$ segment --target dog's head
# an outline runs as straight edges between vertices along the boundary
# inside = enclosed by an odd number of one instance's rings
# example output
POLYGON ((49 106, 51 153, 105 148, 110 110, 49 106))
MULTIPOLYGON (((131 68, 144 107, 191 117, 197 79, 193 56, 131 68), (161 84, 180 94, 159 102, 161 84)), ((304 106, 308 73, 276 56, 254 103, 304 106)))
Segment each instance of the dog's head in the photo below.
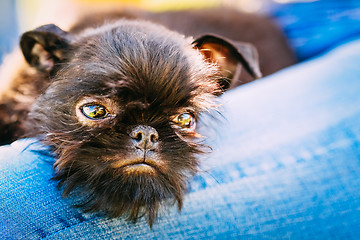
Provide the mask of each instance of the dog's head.
POLYGON ((198 164, 197 155, 204 150, 198 140, 200 136, 196 132, 196 123, 200 113, 214 107, 214 98, 230 85, 230 81, 242 65, 255 76, 259 75, 256 52, 250 45, 234 43, 216 36, 206 35, 194 40, 147 22, 121 20, 95 29, 88 29, 78 35, 74 36, 53 25, 46 25, 24 34, 21 39, 21 47, 27 61, 39 71, 48 73, 51 83, 46 92, 40 96, 29 115, 30 119, 29 129, 36 129, 35 134, 41 137, 45 143, 53 147, 58 156, 55 166, 55 178, 63 188, 65 197, 72 192, 82 193, 84 198, 81 206, 88 211, 104 211, 110 218, 126 214, 131 221, 146 214, 151 226, 162 201, 172 199, 181 207, 187 181, 197 170, 198 164))

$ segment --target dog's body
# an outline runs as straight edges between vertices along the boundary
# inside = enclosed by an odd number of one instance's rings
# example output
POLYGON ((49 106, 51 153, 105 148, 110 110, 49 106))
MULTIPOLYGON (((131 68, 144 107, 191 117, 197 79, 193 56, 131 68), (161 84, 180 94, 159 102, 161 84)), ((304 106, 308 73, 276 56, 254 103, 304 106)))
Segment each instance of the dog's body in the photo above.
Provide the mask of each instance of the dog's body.
POLYGON ((205 35, 198 38, 187 37, 156 24, 139 20, 127 20, 121 19, 104 24, 83 21, 67 33, 54 25, 46 25, 24 34, 21 39, 21 49, 28 63, 10 83, 8 90, 1 95, 1 118, 0 127, 3 142, 16 139, 21 134, 38 137, 46 144, 52 147, 58 158, 55 164, 55 178, 63 188, 65 196, 75 191, 87 199, 80 205, 87 211, 101 211, 112 217, 126 214, 131 221, 143 215, 147 215, 150 226, 154 220, 161 202, 171 198, 181 206, 188 178, 196 173, 198 164, 197 155, 203 151, 196 132, 196 121, 200 113, 214 107, 214 98, 239 79, 240 66, 244 67, 252 77, 260 77, 256 50, 250 45, 213 35, 205 35))

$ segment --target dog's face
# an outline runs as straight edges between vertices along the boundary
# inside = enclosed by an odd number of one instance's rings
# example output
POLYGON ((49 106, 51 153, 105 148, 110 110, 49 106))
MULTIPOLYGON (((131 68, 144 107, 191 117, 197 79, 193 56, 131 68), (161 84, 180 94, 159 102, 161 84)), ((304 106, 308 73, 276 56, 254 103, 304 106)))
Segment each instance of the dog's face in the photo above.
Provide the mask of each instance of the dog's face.
POLYGON ((198 164, 197 155, 203 151, 203 146, 199 142, 200 136, 196 132, 196 123, 200 113, 214 107, 214 97, 220 94, 223 78, 222 73, 244 61, 256 72, 256 59, 241 55, 245 60, 236 60, 235 49, 210 51, 208 47, 218 43, 217 37, 209 36, 194 42, 193 38, 186 38, 157 25, 145 22, 124 20, 95 29, 87 30, 75 37, 52 25, 47 25, 22 35, 21 46, 25 57, 31 65, 42 71, 48 72, 52 82, 48 89, 36 102, 31 112, 29 129, 35 127, 37 135, 41 136, 44 142, 53 147, 58 157, 55 166, 55 178, 63 188, 65 197, 73 191, 81 194, 84 201, 80 204, 86 211, 102 211, 112 218, 126 214, 130 220, 135 220, 141 216, 146 215, 151 226, 162 201, 175 200, 180 208, 188 179, 197 171, 198 164), (230 53, 235 57, 228 63, 218 66, 216 62, 223 62, 223 55, 219 56, 218 52, 230 53), (215 55, 217 60, 209 59, 215 55))

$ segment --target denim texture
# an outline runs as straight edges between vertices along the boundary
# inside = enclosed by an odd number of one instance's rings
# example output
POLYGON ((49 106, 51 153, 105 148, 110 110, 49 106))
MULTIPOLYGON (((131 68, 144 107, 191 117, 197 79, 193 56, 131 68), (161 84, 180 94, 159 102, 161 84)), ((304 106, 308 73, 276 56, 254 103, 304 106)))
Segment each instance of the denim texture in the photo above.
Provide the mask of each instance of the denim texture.
POLYGON ((193 179, 180 214, 175 207, 167 207, 151 231, 143 219, 134 225, 121 218, 108 219, 98 214, 84 213, 70 206, 76 198, 63 199, 54 182, 50 180, 53 174, 52 165, 54 159, 49 151, 34 139, 25 139, 0 148, 0 236, 4 239, 360 239, 360 233, 360 93, 360 40, 354 40, 338 47, 318 58, 296 65, 263 79, 229 91, 221 98, 223 114, 219 121, 208 115, 203 124, 202 129, 214 151, 202 161, 202 172, 193 179), (217 126, 211 132, 209 126, 217 126))
POLYGON ((356 0, 317 0, 315 1, 294 1, 294 3, 280 4, 273 8, 271 14, 280 25, 288 39, 290 44, 294 48, 299 60, 305 60, 334 47, 340 42, 347 41, 352 38, 360 36, 360 1, 356 0))

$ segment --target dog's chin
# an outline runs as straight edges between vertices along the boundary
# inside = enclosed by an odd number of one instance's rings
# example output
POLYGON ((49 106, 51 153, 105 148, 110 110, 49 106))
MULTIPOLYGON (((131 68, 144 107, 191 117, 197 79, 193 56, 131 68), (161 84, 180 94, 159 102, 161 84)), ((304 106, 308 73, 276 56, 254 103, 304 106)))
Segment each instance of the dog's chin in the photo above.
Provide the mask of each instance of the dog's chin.
POLYGON ((86 212, 103 212, 109 217, 115 217, 126 216, 128 220, 135 222, 141 217, 145 216, 151 227, 157 216, 159 208, 164 202, 177 203, 179 209, 181 208, 183 195, 185 192, 189 174, 183 170, 176 171, 170 167, 158 157, 149 157, 145 158, 132 158, 120 161, 112 161, 101 167, 90 168, 87 166, 82 166, 80 161, 73 162, 72 166, 59 171, 55 175, 54 179, 59 181, 59 185, 64 188, 64 196, 67 196, 70 192, 83 197, 77 206, 82 208, 86 212), (172 169, 169 173, 168 169, 172 169))

